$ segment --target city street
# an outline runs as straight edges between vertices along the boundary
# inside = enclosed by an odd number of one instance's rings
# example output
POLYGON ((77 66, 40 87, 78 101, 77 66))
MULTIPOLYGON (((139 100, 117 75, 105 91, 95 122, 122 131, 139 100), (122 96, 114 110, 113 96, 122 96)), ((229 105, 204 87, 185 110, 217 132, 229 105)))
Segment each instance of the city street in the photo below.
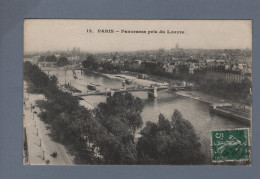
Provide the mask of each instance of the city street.
POLYGON ((24 82, 24 98, 26 99, 24 105, 24 117, 23 121, 24 125, 23 125, 26 129, 26 133, 28 146, 29 164, 40 165, 73 165, 74 157, 68 153, 67 149, 61 144, 53 141, 49 135, 50 132, 47 125, 42 121, 39 118, 36 113, 40 112, 39 108, 35 104, 35 100, 43 100, 44 96, 40 94, 28 94, 26 88, 27 90, 27 84, 28 83, 24 82), (57 152, 57 157, 55 158, 51 156, 52 152, 57 152), (35 106, 33 110, 31 106, 35 106))

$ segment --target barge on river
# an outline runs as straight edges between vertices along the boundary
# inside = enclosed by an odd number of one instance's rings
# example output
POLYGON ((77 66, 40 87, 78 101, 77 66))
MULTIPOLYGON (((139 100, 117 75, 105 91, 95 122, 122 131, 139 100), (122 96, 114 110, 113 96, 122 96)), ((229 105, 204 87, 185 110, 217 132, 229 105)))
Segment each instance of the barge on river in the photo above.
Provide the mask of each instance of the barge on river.
POLYGON ((82 93, 82 91, 76 88, 68 83, 69 84, 61 85, 61 87, 63 87, 69 91, 75 93, 82 93))
POLYGON ((243 123, 250 125, 251 121, 251 111, 247 109, 242 108, 238 108, 234 107, 231 105, 218 105, 214 104, 216 105, 211 105, 210 110, 210 112, 217 114, 230 119, 236 120, 243 123))
POLYGON ((93 91, 96 90, 96 85, 92 84, 91 84, 87 85, 87 87, 88 89, 93 91))

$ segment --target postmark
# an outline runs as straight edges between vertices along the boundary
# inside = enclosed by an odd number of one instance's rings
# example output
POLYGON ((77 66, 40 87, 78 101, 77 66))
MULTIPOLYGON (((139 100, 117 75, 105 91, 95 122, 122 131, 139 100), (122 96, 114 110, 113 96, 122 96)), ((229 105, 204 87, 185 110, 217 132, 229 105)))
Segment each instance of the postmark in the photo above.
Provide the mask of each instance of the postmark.
POLYGON ((211 132, 212 152, 212 161, 215 162, 243 161, 250 160, 250 146, 249 133, 249 129, 247 128, 243 128, 241 129, 221 130, 216 130, 211 132))

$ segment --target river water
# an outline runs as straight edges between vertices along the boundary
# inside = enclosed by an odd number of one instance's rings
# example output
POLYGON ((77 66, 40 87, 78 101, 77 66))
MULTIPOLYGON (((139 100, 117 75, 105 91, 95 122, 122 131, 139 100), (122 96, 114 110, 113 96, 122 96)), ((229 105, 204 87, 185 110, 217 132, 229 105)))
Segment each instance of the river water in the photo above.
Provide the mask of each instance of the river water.
MULTIPOLYGON (((206 155, 206 164, 211 164, 210 154, 211 156, 211 147, 210 149, 211 142, 210 138, 211 134, 211 130, 222 129, 232 129, 236 128, 249 127, 244 124, 209 113, 209 105, 203 102, 185 97, 179 96, 170 91, 159 91, 158 94, 158 98, 148 98, 147 92, 133 92, 132 94, 141 98, 144 104, 144 108, 142 114, 142 118, 145 126, 145 121, 157 122, 159 114, 162 113, 167 119, 171 120, 171 117, 175 109, 179 110, 185 119, 191 122, 194 127, 196 132, 200 139, 202 152, 206 155)), ((60 84, 69 83, 83 92, 87 92, 87 84, 93 83, 98 85, 97 90, 108 88, 122 88, 122 79, 112 79, 105 76, 89 72, 90 73, 80 73, 80 71, 76 71, 77 77, 79 78, 75 79, 73 77, 72 71, 67 71, 65 76, 65 72, 61 70, 51 71, 49 75, 56 75, 60 84)), ((88 96, 82 98, 85 100, 81 100, 80 103, 88 108, 93 108, 101 102, 106 102, 106 96, 88 96)))

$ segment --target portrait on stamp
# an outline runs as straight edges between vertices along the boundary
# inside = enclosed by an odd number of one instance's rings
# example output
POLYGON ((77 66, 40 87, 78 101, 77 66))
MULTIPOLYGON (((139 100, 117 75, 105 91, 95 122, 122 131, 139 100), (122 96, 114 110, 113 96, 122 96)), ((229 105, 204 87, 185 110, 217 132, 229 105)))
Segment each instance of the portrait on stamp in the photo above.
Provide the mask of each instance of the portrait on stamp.
POLYGON ((250 159, 250 148, 249 133, 249 129, 235 129, 233 130, 213 131, 212 132, 212 159, 214 162, 235 161, 242 161, 246 160, 246 161, 250 159))

